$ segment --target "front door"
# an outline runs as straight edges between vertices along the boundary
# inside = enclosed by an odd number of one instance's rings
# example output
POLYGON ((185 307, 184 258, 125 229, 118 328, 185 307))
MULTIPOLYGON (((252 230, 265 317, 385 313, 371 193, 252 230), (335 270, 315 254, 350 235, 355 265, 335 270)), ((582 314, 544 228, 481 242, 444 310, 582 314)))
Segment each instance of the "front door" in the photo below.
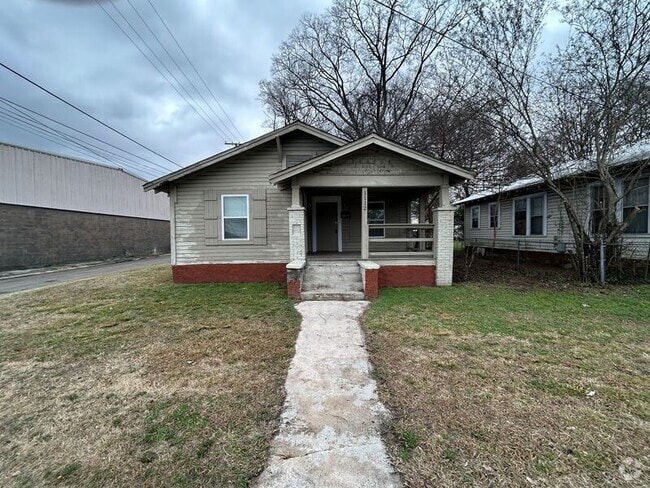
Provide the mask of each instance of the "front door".
POLYGON ((315 202, 315 209, 316 250, 317 252, 338 252, 338 202, 315 202))

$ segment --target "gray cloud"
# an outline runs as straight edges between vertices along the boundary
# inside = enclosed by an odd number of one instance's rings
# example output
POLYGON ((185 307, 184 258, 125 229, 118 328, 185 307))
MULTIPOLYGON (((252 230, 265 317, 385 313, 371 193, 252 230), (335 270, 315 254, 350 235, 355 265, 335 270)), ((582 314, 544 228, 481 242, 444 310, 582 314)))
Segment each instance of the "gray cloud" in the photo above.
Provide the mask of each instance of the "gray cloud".
MULTIPOLYGON (((224 139, 231 140, 230 134, 218 134, 203 121, 147 61, 93 0, 3 0, 0 22, 0 60, 87 111, 163 154, 184 165, 224 149, 224 139)), ((268 75, 271 56, 305 11, 320 12, 328 6, 329 0, 237 1, 200 1, 155 0, 154 4, 245 139, 249 139, 263 132, 264 113, 257 98, 258 82, 268 75)), ((5 71, 0 69, 0 84, 2 96, 149 158, 153 157, 5 71)), ((203 86, 145 0, 131 0, 166 47, 203 92, 203 86)), ((79 156, 66 148, 29 134, 0 121, 0 141, 79 156)), ((143 26, 126 0, 112 0, 195 97, 199 99, 143 26)), ((101 4, 127 27, 107 0, 101 4)), ((225 122, 225 117, 215 104, 214 109, 225 122)), ((202 93, 210 101, 210 94, 202 93)))

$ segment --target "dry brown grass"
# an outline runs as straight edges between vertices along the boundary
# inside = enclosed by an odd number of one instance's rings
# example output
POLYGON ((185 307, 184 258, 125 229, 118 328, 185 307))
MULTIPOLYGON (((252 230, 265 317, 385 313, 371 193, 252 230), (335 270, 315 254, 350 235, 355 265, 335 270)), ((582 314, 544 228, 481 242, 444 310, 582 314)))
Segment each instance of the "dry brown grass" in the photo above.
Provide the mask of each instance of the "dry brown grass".
POLYGON ((379 382, 380 395, 396 418, 386 435, 392 460, 408 486, 647 486, 650 482, 650 354, 650 286, 599 290, 564 287, 563 291, 544 289, 513 290, 509 285, 489 284, 467 284, 449 289, 386 290, 365 316, 368 344, 379 382))
POLYGON ((89 486, 243 486, 263 469, 283 400, 282 387, 298 330, 299 320, 282 287, 263 285, 171 285, 168 266, 88 280, 0 299, 0 486, 82 485, 89 486))

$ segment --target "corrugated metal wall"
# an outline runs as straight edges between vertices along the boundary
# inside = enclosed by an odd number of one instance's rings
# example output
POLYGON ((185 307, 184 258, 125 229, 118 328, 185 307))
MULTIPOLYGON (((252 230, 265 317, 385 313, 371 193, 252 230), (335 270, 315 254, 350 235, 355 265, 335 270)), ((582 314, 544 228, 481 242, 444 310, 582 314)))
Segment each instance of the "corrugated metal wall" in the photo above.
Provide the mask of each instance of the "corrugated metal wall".
POLYGON ((112 215, 164 220, 169 220, 169 197, 163 193, 144 192, 142 186, 144 181, 121 170, 10 145, 0 144, 0 203, 112 215))

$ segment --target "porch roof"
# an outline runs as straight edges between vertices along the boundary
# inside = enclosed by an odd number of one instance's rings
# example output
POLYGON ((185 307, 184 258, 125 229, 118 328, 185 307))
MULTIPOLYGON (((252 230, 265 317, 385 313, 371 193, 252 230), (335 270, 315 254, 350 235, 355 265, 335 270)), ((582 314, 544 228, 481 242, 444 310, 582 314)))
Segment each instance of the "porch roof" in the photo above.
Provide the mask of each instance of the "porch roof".
POLYGON ((329 152, 272 174, 269 181, 273 184, 279 184, 303 173, 308 172, 352 153, 371 146, 379 147, 423 164, 437 170, 442 171, 450 175, 450 182, 454 183, 475 178, 475 173, 455 165, 444 162, 420 152, 413 150, 373 133, 365 137, 344 145, 329 152))

